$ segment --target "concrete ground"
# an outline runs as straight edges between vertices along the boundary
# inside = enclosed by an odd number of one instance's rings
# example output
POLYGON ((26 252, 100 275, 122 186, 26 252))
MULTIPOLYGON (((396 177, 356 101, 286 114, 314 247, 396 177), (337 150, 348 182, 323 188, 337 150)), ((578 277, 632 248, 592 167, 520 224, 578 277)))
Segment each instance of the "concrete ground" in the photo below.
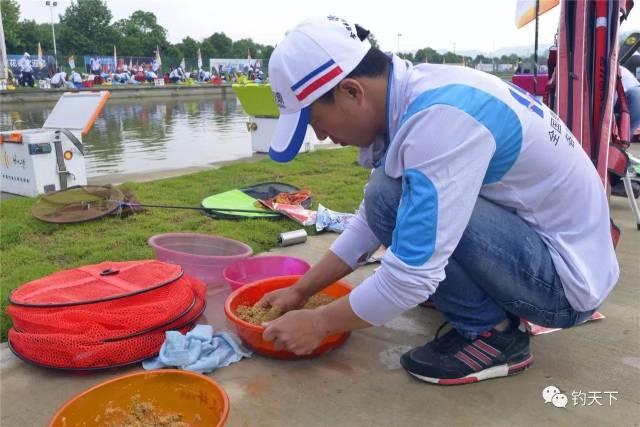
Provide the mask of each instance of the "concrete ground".
MULTIPOLYGON (((444 387, 423 383, 406 374, 399 364, 399 356, 408 349, 431 340, 442 320, 441 315, 432 309, 415 308, 381 327, 355 332, 340 349, 316 359, 303 361, 279 361, 257 356, 214 372, 210 375, 225 388, 232 403, 228 426, 381 426, 435 425, 560 426, 639 426, 640 421, 640 233, 636 228, 626 198, 612 197, 612 215, 623 232, 617 251, 621 267, 620 282, 600 309, 607 318, 571 329, 531 338, 534 366, 520 375, 468 385, 444 387), (557 386, 568 398, 568 404, 564 410, 544 403, 541 392, 548 385, 557 386), (588 405, 575 404, 572 395, 582 392, 589 396, 588 405)), ((72 375, 31 366, 19 361, 4 344, 0 348, 0 426, 40 426, 45 424, 61 405, 76 394, 107 379, 138 370, 140 366, 88 375, 72 375)), ((304 244, 274 250, 316 262, 336 236, 326 234, 311 238, 304 244)), ((222 312, 223 301, 228 292, 224 287, 210 288, 207 311, 202 321, 220 328, 228 328, 222 312)), ((374 270, 374 264, 354 272, 347 280, 355 286, 374 270)))
MULTIPOLYGON (((225 388, 232 403, 228 426, 331 426, 486 425, 615 426, 640 425, 640 280, 640 232, 636 231, 626 199, 612 198, 612 213, 623 232, 618 251, 622 272, 619 283, 601 309, 607 318, 572 329, 532 338, 532 351, 536 359, 533 367, 520 375, 463 386, 443 387, 420 382, 407 375, 399 365, 398 358, 407 348, 420 345, 432 338, 442 319, 436 311, 422 308, 413 309, 382 327, 355 332, 341 348, 317 359, 304 361, 279 361, 257 356, 214 372, 210 375, 225 388), (544 402, 541 392, 548 385, 555 385, 570 398, 568 406, 562 410, 544 402), (600 407, 595 400, 590 406, 574 405, 571 395, 575 391, 602 397, 600 407), (609 403, 610 394, 617 399, 609 403)), ((4 344, 0 349, 1 426, 43 426, 62 404, 79 392, 112 377, 139 370, 139 366, 90 375, 74 375, 33 367, 18 360, 4 344)), ((316 262, 334 238, 333 233, 311 238, 304 244, 275 250, 316 262)), ((228 291, 220 287, 210 290, 208 307, 203 321, 220 328, 227 327, 221 307, 228 291)), ((374 270, 374 264, 354 272, 348 279, 354 286, 374 270)))

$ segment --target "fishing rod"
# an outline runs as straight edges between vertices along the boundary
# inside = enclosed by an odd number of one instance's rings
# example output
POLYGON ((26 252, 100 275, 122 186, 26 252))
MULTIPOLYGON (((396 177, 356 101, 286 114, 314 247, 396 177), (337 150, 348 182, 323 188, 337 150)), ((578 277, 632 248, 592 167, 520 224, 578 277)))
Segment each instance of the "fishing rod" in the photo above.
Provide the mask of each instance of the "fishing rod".
POLYGON ((156 208, 179 209, 205 211, 234 212, 267 214, 280 215, 280 212, 272 211, 265 209, 257 209, 253 210, 245 209, 223 208, 213 208, 190 206, 169 205, 147 204, 135 202, 128 202, 115 199, 111 199, 91 201, 74 202, 70 203, 68 201, 62 202, 49 199, 46 201, 51 204, 64 206, 79 205, 87 209, 92 206, 102 206, 112 203, 118 205, 119 208, 130 208, 135 210, 137 208, 156 208))
POLYGON ((140 207, 151 208, 183 209, 188 210, 208 211, 229 212, 256 213, 266 214, 281 215, 279 212, 264 210, 232 209, 234 208, 210 208, 190 206, 165 205, 145 204, 137 203, 121 202, 117 202, 121 207, 125 207, 135 209, 140 207))

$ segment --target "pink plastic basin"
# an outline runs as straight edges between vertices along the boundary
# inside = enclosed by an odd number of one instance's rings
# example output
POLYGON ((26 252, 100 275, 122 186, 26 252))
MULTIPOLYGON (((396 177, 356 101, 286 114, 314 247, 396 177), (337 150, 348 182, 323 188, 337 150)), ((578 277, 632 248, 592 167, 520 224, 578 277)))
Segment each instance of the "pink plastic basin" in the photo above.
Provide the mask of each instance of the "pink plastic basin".
POLYGON ((273 277, 293 275, 302 275, 310 269, 310 264, 303 260, 295 257, 287 256, 277 256, 261 256, 244 259, 236 262, 226 267, 223 271, 223 277, 229 284, 231 290, 233 291, 249 283, 260 280, 273 277))
POLYGON ((225 267, 238 261, 250 257, 253 252, 251 247, 239 241, 218 236, 194 233, 168 233, 152 236, 147 243, 152 247, 158 260, 180 265, 186 274, 192 275, 210 285, 224 284, 224 279, 222 273, 225 267))

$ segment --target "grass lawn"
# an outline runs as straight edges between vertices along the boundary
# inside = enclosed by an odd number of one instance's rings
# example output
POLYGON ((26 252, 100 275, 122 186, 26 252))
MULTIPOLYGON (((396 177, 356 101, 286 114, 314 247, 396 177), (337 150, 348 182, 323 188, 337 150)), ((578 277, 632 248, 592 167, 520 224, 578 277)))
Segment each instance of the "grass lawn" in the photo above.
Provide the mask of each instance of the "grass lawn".
MULTIPOLYGON (((153 258, 153 252, 146 242, 154 234, 168 232, 199 232, 224 236, 246 242, 258 253, 276 246, 277 233, 301 228, 298 224, 288 219, 264 220, 227 220, 213 219, 197 211, 151 208, 145 212, 125 218, 111 217, 85 223, 62 225, 44 223, 32 217, 31 210, 34 198, 13 198, 0 202, 0 281, 2 308, 0 339, 5 342, 11 322, 5 313, 9 292, 24 283, 63 269, 106 261, 117 261, 153 258)), ((318 202, 330 209, 352 213, 362 198, 362 188, 368 176, 368 171, 356 165, 357 149, 346 148, 320 151, 299 156, 289 164, 278 164, 268 159, 253 163, 236 164, 217 169, 174 178, 144 183, 127 183, 122 186, 132 189, 140 203, 198 206, 204 197, 220 192, 266 181, 281 181, 311 190, 314 198, 314 209, 318 202)), ((313 233, 316 229, 309 227, 308 232, 313 233)))

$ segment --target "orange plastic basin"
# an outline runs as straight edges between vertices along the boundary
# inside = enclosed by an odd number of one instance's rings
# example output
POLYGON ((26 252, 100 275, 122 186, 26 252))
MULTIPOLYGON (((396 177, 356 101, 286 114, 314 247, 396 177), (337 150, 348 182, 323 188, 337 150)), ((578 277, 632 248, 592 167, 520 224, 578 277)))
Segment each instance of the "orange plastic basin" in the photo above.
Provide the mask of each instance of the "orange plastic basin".
MULTIPOLYGON (((277 289, 288 287, 296 283, 301 276, 282 276, 260 280, 244 286, 238 289, 229 295, 225 303, 225 313, 227 317, 236 327, 237 333, 245 344, 257 353, 269 357, 284 359, 299 359, 319 356, 340 346, 349 337, 350 332, 336 334, 325 337, 314 351, 308 355, 300 356, 285 350, 276 350, 273 343, 262 339, 265 328, 259 325, 255 325, 244 321, 235 314, 238 305, 252 305, 259 301, 264 294, 277 289)), ((321 293, 337 298, 350 294, 352 288, 345 282, 339 281, 325 288, 321 293)))
POLYGON ((118 423, 125 419, 130 409, 132 396, 139 395, 141 403, 150 402, 158 415, 181 414, 184 422, 191 423, 195 426, 223 426, 229 414, 229 400, 221 386, 207 376, 187 371, 166 369, 133 373, 101 383, 79 394, 66 403, 54 416, 50 422, 49 427, 71 427, 91 425, 100 425, 107 422, 118 423), (110 414, 115 407, 123 410, 116 413, 110 414))

